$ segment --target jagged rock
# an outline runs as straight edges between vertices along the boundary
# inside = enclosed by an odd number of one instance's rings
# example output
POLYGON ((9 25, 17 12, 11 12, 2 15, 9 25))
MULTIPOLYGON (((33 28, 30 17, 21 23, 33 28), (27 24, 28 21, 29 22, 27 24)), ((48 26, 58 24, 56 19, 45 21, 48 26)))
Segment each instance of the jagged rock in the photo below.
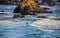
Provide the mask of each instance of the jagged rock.
MULTIPOLYGON (((19 3, 18 7, 14 10, 14 13, 19 13, 22 15, 35 15, 35 13, 42 13, 46 12, 46 10, 40 7, 39 6, 34 0, 27 0, 29 1, 24 1, 19 3)), ((13 17, 19 17, 19 15, 17 14, 17 15, 13 17)))
MULTIPOLYGON (((21 13, 22 15, 32 15, 38 12, 38 13, 44 12, 45 10, 42 8, 38 6, 38 4, 33 0, 24 1, 19 3, 19 6, 18 6, 19 8, 15 9, 17 11, 13 13, 21 13), (20 9, 19 9, 20 8, 20 9), (22 10, 21 10, 22 9, 22 10), (22 13, 21 12, 22 12, 22 13)), ((17 17, 19 17, 19 15, 16 15, 17 17)))

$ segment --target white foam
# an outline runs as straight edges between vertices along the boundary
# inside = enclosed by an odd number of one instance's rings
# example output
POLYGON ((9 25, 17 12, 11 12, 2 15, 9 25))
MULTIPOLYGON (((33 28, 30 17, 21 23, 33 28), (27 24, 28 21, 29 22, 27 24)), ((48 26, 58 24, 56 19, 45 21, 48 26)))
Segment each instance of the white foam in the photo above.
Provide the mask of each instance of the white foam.
POLYGON ((39 20, 35 22, 34 22, 31 24, 29 25, 31 25, 38 28, 39 29, 40 29, 47 31, 52 31, 52 30, 55 31, 52 29, 60 29, 60 21, 47 19, 41 19, 43 20, 39 20), (44 30, 46 29, 48 29, 48 30, 44 30), (49 29, 50 29, 50 30, 49 30, 49 29))

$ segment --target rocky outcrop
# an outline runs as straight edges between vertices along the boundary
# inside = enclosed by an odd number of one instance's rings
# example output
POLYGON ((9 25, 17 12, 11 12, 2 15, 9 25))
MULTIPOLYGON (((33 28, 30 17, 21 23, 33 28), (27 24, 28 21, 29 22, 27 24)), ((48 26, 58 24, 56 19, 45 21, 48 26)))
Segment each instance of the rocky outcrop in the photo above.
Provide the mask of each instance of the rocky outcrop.
MULTIPOLYGON (((26 1, 20 2, 18 7, 20 7, 14 10, 18 11, 13 13, 19 13, 23 15, 34 15, 36 13, 42 13, 47 11, 40 7, 39 6, 34 0, 30 0, 26 1), (19 8, 20 8, 20 9, 19 10, 19 8), (21 11, 21 9, 22 9, 22 10, 21 11)), ((16 16, 17 16, 17 15, 16 14, 16 16)), ((19 16, 18 15, 18 17, 19 17, 19 16)))

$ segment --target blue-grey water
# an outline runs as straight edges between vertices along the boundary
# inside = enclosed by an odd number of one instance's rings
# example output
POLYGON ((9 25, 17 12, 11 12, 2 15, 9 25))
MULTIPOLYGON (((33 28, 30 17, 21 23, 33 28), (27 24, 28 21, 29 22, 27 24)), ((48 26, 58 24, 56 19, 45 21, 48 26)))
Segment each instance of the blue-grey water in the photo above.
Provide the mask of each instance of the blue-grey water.
MULTIPOLYGON (((58 29, 54 29, 56 30, 56 34, 55 32, 49 32, 42 30, 41 30, 36 27, 29 25, 30 24, 38 20, 42 20, 41 19, 31 18, 0 18, 0 38, 60 38, 60 28, 58 29)), ((59 9, 54 10, 53 13, 49 14, 51 13, 47 14, 43 14, 45 15, 49 15, 47 16, 52 15, 56 16, 56 18, 54 18, 54 17, 49 20, 59 20, 60 22, 60 12, 59 8, 60 6, 58 5, 55 7, 59 9), (58 18, 57 19, 57 17, 58 17, 58 18)), ((10 9, 10 11, 11 11, 11 10, 10 9)), ((58 24, 57 23, 57 25, 58 25, 58 24)))

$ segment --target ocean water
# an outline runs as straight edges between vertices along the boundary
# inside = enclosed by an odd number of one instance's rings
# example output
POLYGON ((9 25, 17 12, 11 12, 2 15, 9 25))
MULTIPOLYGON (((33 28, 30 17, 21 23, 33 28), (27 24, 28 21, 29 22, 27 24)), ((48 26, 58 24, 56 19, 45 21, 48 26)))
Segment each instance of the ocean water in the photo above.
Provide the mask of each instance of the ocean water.
POLYGON ((35 18, 35 17, 30 17, 30 18, 28 17, 28 18, 0 18, 0 38, 60 38, 60 9, 59 8, 60 6, 57 5, 55 8, 56 8, 56 10, 53 10, 53 13, 46 13, 42 15, 48 16, 48 18, 35 18), (40 21, 40 23, 36 21, 40 21), (33 24, 36 23, 35 25, 32 25, 33 24), (37 23, 36 23, 37 22, 37 23), (42 28, 41 27, 42 27, 42 28), (48 30, 47 30, 48 29, 48 30))

